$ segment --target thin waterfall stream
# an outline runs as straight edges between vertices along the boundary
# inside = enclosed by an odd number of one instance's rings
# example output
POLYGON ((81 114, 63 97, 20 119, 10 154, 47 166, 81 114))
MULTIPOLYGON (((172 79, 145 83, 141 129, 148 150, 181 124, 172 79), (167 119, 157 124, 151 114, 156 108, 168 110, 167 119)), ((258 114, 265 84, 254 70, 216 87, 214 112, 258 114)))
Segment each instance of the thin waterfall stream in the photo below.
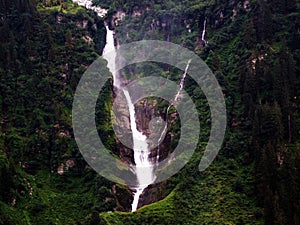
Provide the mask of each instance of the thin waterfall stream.
POLYGON ((161 143, 163 136, 164 138, 167 130, 168 122, 168 113, 171 107, 172 106, 177 102, 180 94, 183 88, 185 79, 187 74, 188 69, 191 62, 191 60, 189 60, 186 67, 184 72, 181 78, 178 91, 174 98, 173 102, 170 103, 166 111, 166 122, 163 131, 162 131, 157 143, 158 150, 157 151, 157 157, 156 162, 158 165, 159 161, 159 156, 160 152, 159 145, 161 143))
POLYGON ((206 18, 205 18, 203 26, 202 37, 201 38, 204 43, 204 47, 207 43, 206 39, 205 41, 206 27, 206 22, 207 22, 206 18))

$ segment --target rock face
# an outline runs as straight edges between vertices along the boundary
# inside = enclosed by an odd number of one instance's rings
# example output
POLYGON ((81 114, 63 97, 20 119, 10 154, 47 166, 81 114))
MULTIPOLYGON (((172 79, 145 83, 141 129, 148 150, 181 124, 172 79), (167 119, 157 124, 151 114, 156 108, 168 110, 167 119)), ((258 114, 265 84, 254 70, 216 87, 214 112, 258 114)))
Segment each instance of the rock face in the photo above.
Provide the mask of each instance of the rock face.
POLYGON ((118 26, 118 25, 126 16, 125 12, 124 12, 120 10, 119 10, 112 16, 111 21, 111 27, 114 28, 117 26, 118 26))
POLYGON ((117 151, 116 153, 120 158, 123 162, 127 162, 129 164, 134 164, 134 157, 132 148, 133 144, 132 133, 130 127, 130 116, 128 107, 126 101, 125 97, 122 92, 121 94, 120 92, 120 96, 114 100, 114 110, 113 123, 115 134, 117 138, 117 151))
MULTIPOLYGON (((165 127, 165 123, 160 123, 163 121, 163 117, 157 107, 158 101, 155 100, 142 99, 135 104, 135 106, 137 129, 147 136, 148 141, 151 151, 150 156, 149 156, 153 164, 157 163, 157 158, 160 162, 168 156, 172 150, 171 147, 172 134, 168 133, 162 138, 162 142, 158 145, 157 144, 165 127), (156 121, 160 122, 156 130, 156 121)), ((134 164, 134 154, 132 148, 132 133, 130 127, 130 119, 128 107, 126 103, 125 96, 121 93, 118 94, 122 96, 115 98, 114 104, 118 107, 114 107, 115 115, 113 119, 114 123, 118 125, 114 127, 118 141, 117 146, 117 153, 121 160, 130 164, 134 164), (126 146, 122 143, 126 143, 126 146)), ((165 197, 165 186, 166 182, 160 182, 162 183, 151 185, 146 188, 140 198, 138 206, 139 207, 158 201, 165 197)), ((125 211, 130 211, 131 209, 133 191, 129 189, 125 190, 116 187, 114 191, 118 206, 116 210, 125 211)), ((171 116, 172 119, 168 122, 171 124, 176 116, 171 116)))
MULTIPOLYGON (((170 132, 165 135, 161 135, 163 132, 166 124, 165 119, 165 115, 161 115, 161 113, 157 107, 158 102, 155 100, 142 99, 135 104, 135 114, 137 129, 145 135, 147 136, 148 144, 151 151, 150 156, 153 160, 151 161, 154 163, 156 162, 158 151, 159 153, 159 161, 161 161, 167 157, 171 151, 170 145, 172 137, 172 133, 170 132), (160 143, 158 146, 158 142, 161 137, 160 143)), ((130 126, 130 117, 128 108, 125 97, 121 91, 118 97, 114 101, 114 114, 113 119, 114 129, 117 139, 117 150, 116 154, 118 154, 121 160, 130 164, 134 164, 133 154, 132 145, 133 147, 132 132, 130 126)), ((169 124, 173 123, 176 117, 176 113, 172 113, 170 122, 168 121, 169 124)))
POLYGON ((71 159, 68 159, 63 163, 60 164, 57 169, 57 173, 60 175, 64 174, 67 171, 73 168, 76 164, 76 163, 75 159, 69 158, 71 159))
MULTIPOLYGON (((147 140, 150 151, 149 159, 155 165, 159 161, 166 159, 172 151, 171 147, 171 143, 173 135, 167 132, 167 125, 165 121, 167 116, 161 113, 162 108, 158 109, 158 104, 160 100, 149 98, 139 100, 135 105, 135 120, 138 130, 147 136, 147 140)), ((113 121, 115 134, 117 138, 117 145, 115 152, 123 162, 130 164, 135 164, 134 159, 133 143, 132 132, 130 126, 130 115, 126 99, 122 91, 114 90, 114 115, 112 121, 113 121)), ((139 200, 138 208, 144 205, 150 204, 164 198, 166 194, 165 187, 166 182, 162 182, 158 184, 151 185, 144 190, 139 200)), ((129 189, 124 190, 124 188, 116 187, 114 190, 115 196, 118 203, 116 210, 125 211, 131 211, 131 207, 133 196, 133 191, 129 189)), ((123 20, 126 15, 123 11, 119 11, 111 16, 106 23, 111 30, 117 26, 119 22, 123 20)), ((139 17, 142 13, 141 9, 135 8, 131 15, 133 17, 139 17)), ((120 74, 118 77, 122 80, 121 84, 125 84, 129 82, 120 74)), ((175 121, 176 117, 176 113, 175 113, 168 123, 171 124, 175 121)), ((118 46, 118 42, 115 38, 114 42, 116 47, 118 46)))
POLYGON ((156 162, 158 152, 159 154, 159 161, 161 161, 167 157, 171 151, 170 145, 172 136, 171 133, 166 133, 168 134, 163 135, 164 129, 167 124, 166 123, 170 124, 173 121, 166 121, 166 115, 161 114, 157 107, 158 101, 156 100, 151 100, 143 99, 136 104, 136 118, 138 129, 144 133, 147 136, 148 140, 149 147, 151 150, 150 158, 153 158, 153 162, 156 162), (160 143, 157 142, 161 139, 160 143))
POLYGON ((115 210, 120 211, 124 211, 128 212, 131 211, 131 204, 133 200, 133 197, 129 189, 126 188, 122 186, 118 185, 114 185, 113 188, 113 192, 115 196, 117 204, 117 206, 115 209, 115 210))
POLYGON ((165 181, 160 183, 148 186, 140 197, 138 205, 138 208, 142 207, 142 206, 150 204, 158 201, 166 197, 166 187, 167 181, 165 181))

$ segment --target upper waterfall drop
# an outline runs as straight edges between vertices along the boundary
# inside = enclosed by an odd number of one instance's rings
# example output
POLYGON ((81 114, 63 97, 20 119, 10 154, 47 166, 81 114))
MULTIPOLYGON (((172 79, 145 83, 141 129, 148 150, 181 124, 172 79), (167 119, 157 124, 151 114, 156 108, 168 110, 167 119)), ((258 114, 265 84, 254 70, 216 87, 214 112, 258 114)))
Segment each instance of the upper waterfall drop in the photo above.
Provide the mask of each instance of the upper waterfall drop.
POLYGON ((103 58, 105 58, 108 62, 108 67, 113 76, 113 86, 117 88, 120 88, 120 85, 121 83, 117 76, 118 72, 116 70, 115 72, 116 64, 116 48, 114 42, 114 31, 109 29, 108 25, 106 25, 106 32, 107 30, 106 37, 106 44, 103 50, 103 58))

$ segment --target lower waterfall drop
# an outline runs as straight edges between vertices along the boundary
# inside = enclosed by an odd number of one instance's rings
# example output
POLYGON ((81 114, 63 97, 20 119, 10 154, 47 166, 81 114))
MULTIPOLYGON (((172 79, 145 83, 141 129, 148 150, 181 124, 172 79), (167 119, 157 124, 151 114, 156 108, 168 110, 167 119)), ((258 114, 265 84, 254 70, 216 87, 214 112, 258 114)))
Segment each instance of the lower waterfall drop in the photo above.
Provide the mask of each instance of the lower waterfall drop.
POLYGON ((134 161, 136 165, 135 169, 136 177, 137 175, 138 186, 133 188, 136 190, 134 195, 134 199, 132 205, 132 212, 136 211, 137 209, 140 196, 148 185, 152 184, 155 179, 154 171, 154 166, 149 159, 149 155, 150 153, 146 135, 143 135, 142 132, 138 131, 137 126, 135 119, 135 109, 134 105, 131 100, 131 98, 127 90, 123 88, 123 92, 125 96, 129 110, 130 116, 130 125, 132 133, 133 143, 134 157, 134 161))

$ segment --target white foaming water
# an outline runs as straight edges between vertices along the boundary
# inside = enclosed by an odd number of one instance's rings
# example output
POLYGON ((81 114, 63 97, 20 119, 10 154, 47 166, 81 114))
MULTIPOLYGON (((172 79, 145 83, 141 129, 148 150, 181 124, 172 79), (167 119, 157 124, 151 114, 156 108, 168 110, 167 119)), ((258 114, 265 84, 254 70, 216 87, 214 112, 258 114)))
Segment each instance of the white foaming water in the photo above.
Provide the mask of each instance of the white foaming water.
POLYGON ((126 98, 126 99, 130 114, 130 125, 132 133, 133 141, 134 159, 136 166, 135 172, 137 177, 138 186, 134 188, 136 191, 134 195, 134 199, 132 205, 132 212, 136 211, 138 204, 140 196, 143 192, 143 191, 148 185, 152 184, 155 179, 155 176, 153 172, 154 168, 153 164, 150 162, 149 157, 150 152, 148 147, 147 138, 142 132, 138 131, 136 122, 135 121, 135 109, 134 105, 131 100, 130 96, 127 90, 123 88, 123 92, 126 98))
MULTIPOLYGON (((134 199, 132 205, 132 212, 137 209, 140 196, 145 188, 155 180, 155 177, 153 171, 153 166, 149 160, 149 153, 147 141, 147 137, 137 130, 137 125, 135 119, 135 109, 128 91, 124 89, 123 92, 126 98, 126 99, 130 114, 130 125, 132 132, 133 141, 134 159, 136 165, 135 170, 136 175, 138 183, 138 187, 131 187, 136 191, 134 194, 134 199)), ((117 74, 119 74, 115 72, 116 64, 116 48, 114 42, 114 31, 109 29, 109 28, 106 24, 106 44, 103 50, 103 56, 108 62, 108 67, 113 76, 113 86, 119 89, 122 82, 118 79, 117 74)), ((99 7, 92 6, 92 0, 74 0, 72 1, 78 3, 78 5, 83 6, 96 12, 98 16, 103 17, 108 11, 99 7)))
MULTIPOLYGON (((129 111, 130 115, 130 126, 132 133, 133 143, 134 157, 134 161, 136 165, 135 170, 136 178, 137 176, 138 186, 132 188, 137 191, 134 194, 134 199, 132 205, 132 212, 137 210, 139 199, 145 188, 155 180, 155 177, 153 171, 154 168, 149 159, 149 155, 150 153, 148 148, 147 137, 137 130, 137 125, 135 119, 135 108, 130 96, 127 90, 123 88, 123 92, 125 96, 129 111)), ((115 71, 116 61, 116 50, 114 42, 114 31, 110 30, 106 25, 107 34, 106 39, 106 44, 103 53, 104 58, 108 61, 108 67, 112 73, 113 77, 113 86, 119 89, 122 83, 118 77, 115 71)))
MULTIPOLYGON (((137 130, 137 125, 135 119, 135 108, 130 96, 127 90, 123 88, 123 92, 125 96, 129 110, 130 116, 130 126, 132 133, 133 143, 134 157, 134 161, 136 165, 135 172, 139 186, 135 187, 131 187, 137 191, 134 194, 134 199, 132 205, 132 212, 137 209, 140 196, 145 188, 155 180, 155 177, 153 171, 153 166, 148 158, 150 153, 148 148, 147 137, 137 130)), ((113 85, 118 89, 120 88, 121 82, 116 73, 114 72, 116 64, 116 51, 114 43, 114 32, 106 26, 107 34, 106 40, 107 40, 105 47, 103 51, 104 58, 108 61, 108 67, 112 73, 113 77, 113 85), (106 53, 110 53, 106 55, 106 53)))
MULTIPOLYGON (((134 199, 132 205, 132 212, 136 211, 139 203, 139 199, 145 188, 149 185, 153 183, 156 178, 154 171, 155 164, 150 161, 149 156, 150 153, 149 148, 147 141, 147 137, 137 130, 137 125, 135 119, 135 108, 127 89, 122 89, 126 99, 130 115, 130 126, 132 133, 133 143, 134 157, 134 161, 136 165, 135 169, 135 173, 137 178, 138 184, 136 187, 131 187, 136 191, 134 194, 134 199)), ((106 24, 106 29, 107 33, 106 38, 106 44, 103 50, 103 54, 104 58, 108 61, 108 67, 111 72, 113 76, 113 86, 119 89, 122 83, 115 72, 116 64, 116 48, 114 44, 114 31, 109 29, 106 24)), ((74 3, 75 1, 78 5, 83 6, 96 12, 99 17, 103 17, 107 14, 107 10, 100 7, 92 6, 92 0, 73 0, 74 3)), ((173 101, 176 102, 183 87, 184 80, 185 78, 189 64, 189 62, 183 75, 180 83, 180 87, 173 101)), ((167 126, 167 122, 160 138, 162 138, 166 131, 167 126)), ((204 39, 206 19, 204 25, 204 30, 202 35, 202 39, 206 42, 204 39)), ((157 160, 158 164, 159 155, 158 153, 157 160)), ((171 105, 170 105, 167 110, 168 111, 171 105)))
POLYGON ((187 73, 191 60, 189 60, 186 67, 184 72, 181 78, 178 91, 174 99, 174 103, 173 104, 177 101, 180 94, 183 88, 184 83, 187 73))
POLYGON ((116 62, 115 63, 116 57, 116 49, 114 43, 114 31, 109 29, 109 28, 106 24, 106 32, 107 30, 106 37, 106 44, 103 50, 103 56, 108 62, 108 67, 110 70, 113 76, 113 86, 117 88, 121 87, 120 86, 120 81, 117 77, 118 72, 115 72, 116 62))
POLYGON ((206 19, 205 17, 203 28, 202 36, 202 40, 206 46, 207 42, 205 39, 206 27, 206 19))
POLYGON ((166 113, 166 122, 163 130, 158 140, 157 145, 158 149, 157 152, 156 163, 158 166, 159 162, 159 144, 162 140, 163 136, 164 138, 167 130, 168 122, 168 113, 171 106, 175 104, 178 100, 178 98, 183 88, 185 80, 189 66, 191 62, 191 60, 189 60, 180 81, 179 88, 174 98, 174 100, 168 107, 166 113))

